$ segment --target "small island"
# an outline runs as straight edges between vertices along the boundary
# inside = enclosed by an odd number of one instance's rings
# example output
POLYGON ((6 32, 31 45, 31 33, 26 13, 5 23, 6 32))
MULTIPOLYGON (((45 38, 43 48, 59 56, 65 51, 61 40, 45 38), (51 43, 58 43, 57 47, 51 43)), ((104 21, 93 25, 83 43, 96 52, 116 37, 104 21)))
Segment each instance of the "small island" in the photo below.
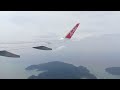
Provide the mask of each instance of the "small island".
POLYGON ((107 68, 104 70, 110 74, 115 75, 120 75, 120 67, 110 67, 108 68, 107 68))
POLYGON ((37 76, 33 75, 28 78, 29 79, 97 79, 96 76, 95 76, 92 74, 90 72, 86 67, 81 66, 77 67, 71 64, 66 63, 57 61, 52 61, 54 62, 50 62, 37 65, 32 65, 26 68, 26 70, 32 70, 43 71, 45 72, 41 73, 37 76))

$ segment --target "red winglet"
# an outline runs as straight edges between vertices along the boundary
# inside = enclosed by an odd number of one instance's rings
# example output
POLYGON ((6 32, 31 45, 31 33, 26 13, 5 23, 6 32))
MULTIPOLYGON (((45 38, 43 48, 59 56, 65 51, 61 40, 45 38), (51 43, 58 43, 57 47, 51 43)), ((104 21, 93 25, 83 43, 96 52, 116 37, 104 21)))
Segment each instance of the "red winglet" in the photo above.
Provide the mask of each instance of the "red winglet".
POLYGON ((74 33, 77 29, 80 23, 78 23, 78 25, 77 23, 75 27, 74 25, 74 28, 67 34, 65 38, 70 39, 72 38, 70 37, 72 37, 74 33))

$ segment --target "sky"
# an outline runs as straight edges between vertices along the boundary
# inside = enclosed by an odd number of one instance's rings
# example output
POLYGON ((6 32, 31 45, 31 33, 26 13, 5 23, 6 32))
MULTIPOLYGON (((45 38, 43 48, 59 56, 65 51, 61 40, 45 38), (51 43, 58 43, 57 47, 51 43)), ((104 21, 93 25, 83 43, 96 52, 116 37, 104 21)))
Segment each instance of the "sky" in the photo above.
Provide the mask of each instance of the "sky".
POLYGON ((71 30, 76 23, 80 23, 80 25, 79 29, 74 37, 78 37, 83 38, 83 37, 97 35, 113 33, 120 33, 120 25, 119 27, 120 19, 120 12, 118 11, 1 11, 0 14, 0 40, 3 41, 13 41, 13 39, 17 41, 20 40, 26 40, 50 35, 50 37, 54 36, 63 37, 67 34, 69 30, 71 30))
MULTIPOLYGON (((71 42, 68 43, 64 49, 61 49, 65 46, 61 46, 57 51, 50 53, 52 52, 43 52, 38 50, 28 49, 28 48, 23 50, 23 49, 17 51, 17 53, 21 55, 21 58, 19 59, 8 58, 4 57, 0 57, 0 78, 26 78, 25 70, 24 72, 23 69, 28 66, 34 64, 45 63, 45 62, 57 60, 62 61, 73 64, 78 66, 81 65, 89 67, 93 67, 90 69, 97 74, 99 76, 103 78, 102 74, 103 75, 108 75, 107 73, 103 72, 106 67, 113 66, 118 66, 120 65, 119 58, 120 60, 119 54, 120 52, 114 53, 113 50, 120 51, 119 46, 120 46, 119 40, 120 38, 120 24, 119 26, 120 20, 120 12, 118 11, 1 11, 0 14, 0 48, 9 46, 9 44, 5 46, 1 43, 5 42, 9 43, 23 41, 38 41, 38 42, 44 39, 48 40, 53 39, 58 39, 65 36, 75 25, 75 24, 80 23, 80 25, 73 37, 71 41, 71 42), (104 54, 101 54, 97 56, 98 51, 104 54), (110 54, 107 52, 111 50, 112 53, 110 54), (97 36, 99 37, 100 35, 100 40, 97 36), (105 37, 102 36, 104 35, 105 37)), ((35 42, 34 45, 36 45, 35 42)))

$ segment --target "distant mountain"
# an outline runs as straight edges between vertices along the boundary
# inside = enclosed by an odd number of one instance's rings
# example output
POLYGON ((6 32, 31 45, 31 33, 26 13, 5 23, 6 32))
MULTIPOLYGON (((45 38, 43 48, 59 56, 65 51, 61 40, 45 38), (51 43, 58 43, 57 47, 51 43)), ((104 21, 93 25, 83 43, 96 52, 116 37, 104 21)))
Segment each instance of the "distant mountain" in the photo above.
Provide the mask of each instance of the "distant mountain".
POLYGON ((110 68, 106 68, 105 71, 113 75, 120 75, 120 67, 108 67, 110 68))
POLYGON ((26 68, 26 70, 32 70, 37 69, 39 71, 46 71, 42 73, 41 73, 37 76, 33 75, 28 78, 29 79, 80 79, 84 78, 89 79, 97 79, 96 76, 95 76, 89 72, 89 70, 85 67, 81 66, 77 67, 71 64, 69 64, 62 62, 56 61, 52 61, 54 62, 50 62, 37 65, 32 65, 26 68))

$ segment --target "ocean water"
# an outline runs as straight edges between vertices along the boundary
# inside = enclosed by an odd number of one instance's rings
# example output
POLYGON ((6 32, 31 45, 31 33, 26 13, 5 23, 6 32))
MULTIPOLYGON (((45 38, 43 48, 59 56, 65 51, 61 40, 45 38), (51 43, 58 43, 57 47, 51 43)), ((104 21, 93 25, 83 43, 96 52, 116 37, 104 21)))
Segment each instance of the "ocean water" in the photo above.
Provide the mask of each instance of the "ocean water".
POLYGON ((87 67, 90 72, 95 75, 98 79, 120 79, 120 76, 114 75, 108 74, 110 73, 105 72, 105 68, 110 67, 116 66, 120 67, 119 58, 118 56, 117 59, 115 59, 116 57, 111 56, 111 57, 109 55, 105 57, 104 54, 100 56, 101 55, 92 55, 88 53, 84 53, 78 48, 76 52, 74 45, 76 44, 71 45, 67 44, 65 46, 60 49, 60 48, 56 50, 52 51, 43 51, 32 48, 27 48, 16 50, 12 50, 10 51, 20 55, 22 56, 19 58, 12 58, 4 57, 0 56, 0 78, 3 79, 26 79, 30 76, 33 75, 37 75, 42 72, 38 71, 40 72, 33 70, 34 71, 29 71, 25 70, 25 68, 31 65, 35 65, 43 63, 55 61, 59 61, 68 63, 72 64, 76 66, 83 66, 87 67), (69 45, 70 47, 66 46, 69 45), (112 59, 109 58, 113 57, 112 59))

